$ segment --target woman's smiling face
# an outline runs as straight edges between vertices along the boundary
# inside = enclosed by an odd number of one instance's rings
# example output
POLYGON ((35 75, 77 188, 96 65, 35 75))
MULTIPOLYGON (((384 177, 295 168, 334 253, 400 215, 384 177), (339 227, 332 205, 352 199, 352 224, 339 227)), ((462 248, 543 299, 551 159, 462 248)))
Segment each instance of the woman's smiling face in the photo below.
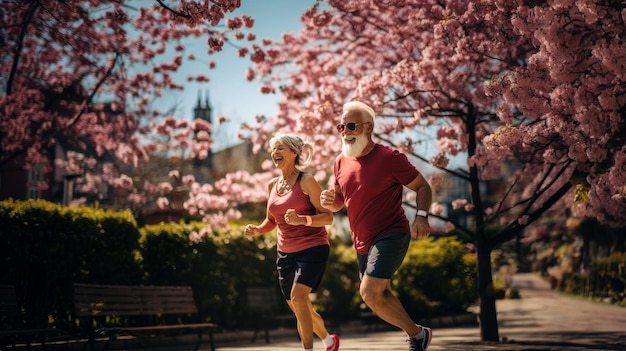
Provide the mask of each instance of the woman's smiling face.
POLYGON ((272 146, 271 153, 272 161, 274 162, 275 166, 279 167, 282 165, 289 165, 293 164, 296 156, 294 152, 287 146, 280 141, 276 141, 272 146))

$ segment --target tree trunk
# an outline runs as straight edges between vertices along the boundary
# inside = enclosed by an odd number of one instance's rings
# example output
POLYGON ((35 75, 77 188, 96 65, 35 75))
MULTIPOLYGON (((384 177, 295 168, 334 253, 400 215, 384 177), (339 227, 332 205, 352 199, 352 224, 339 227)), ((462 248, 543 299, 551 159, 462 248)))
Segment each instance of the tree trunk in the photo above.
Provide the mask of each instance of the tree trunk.
MULTIPOLYGON (((476 230, 474 240, 476 246, 478 267, 477 272, 478 292, 480 308, 479 313, 479 321, 482 341, 499 341, 499 336, 494 292, 493 285, 490 256, 492 248, 484 229, 484 212, 480 188, 480 182, 479 169, 475 164, 469 167, 469 177, 471 197, 474 208, 473 210, 476 230)), ((468 154, 469 158, 475 155, 477 143, 476 136, 476 124, 477 118, 474 107, 470 104, 468 106, 466 122, 466 129, 468 133, 468 154)))
POLYGON ((496 300, 494 292, 490 257, 491 251, 491 247, 482 240, 478 239, 476 245, 478 270, 477 274, 479 301, 480 305, 479 316, 479 323, 482 341, 490 341, 499 342, 499 334, 496 309, 496 300))

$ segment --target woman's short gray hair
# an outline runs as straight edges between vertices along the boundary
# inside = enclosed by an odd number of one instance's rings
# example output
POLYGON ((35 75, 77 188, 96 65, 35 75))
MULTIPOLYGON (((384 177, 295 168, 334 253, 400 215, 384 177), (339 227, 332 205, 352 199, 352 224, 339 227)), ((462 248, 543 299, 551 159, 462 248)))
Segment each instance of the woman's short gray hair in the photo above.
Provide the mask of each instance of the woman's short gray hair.
POLYGON ((298 136, 294 134, 290 133, 279 133, 270 139, 269 143, 270 149, 273 149, 276 143, 280 142, 288 147, 293 152, 296 154, 296 158, 295 163, 296 167, 300 168, 304 168, 311 162, 313 155, 313 146, 310 142, 304 141, 298 136), (305 149, 309 150, 307 159, 301 162, 300 157, 305 149))

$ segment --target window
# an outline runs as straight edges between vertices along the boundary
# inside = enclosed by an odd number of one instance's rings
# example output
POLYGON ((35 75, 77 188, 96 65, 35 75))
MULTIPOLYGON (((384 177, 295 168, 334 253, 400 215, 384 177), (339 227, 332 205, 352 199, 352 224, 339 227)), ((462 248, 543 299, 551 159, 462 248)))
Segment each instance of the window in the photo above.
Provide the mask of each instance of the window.
POLYGON ((37 199, 41 198, 41 191, 39 185, 43 180, 43 165, 34 165, 28 170, 27 193, 27 199, 37 199))

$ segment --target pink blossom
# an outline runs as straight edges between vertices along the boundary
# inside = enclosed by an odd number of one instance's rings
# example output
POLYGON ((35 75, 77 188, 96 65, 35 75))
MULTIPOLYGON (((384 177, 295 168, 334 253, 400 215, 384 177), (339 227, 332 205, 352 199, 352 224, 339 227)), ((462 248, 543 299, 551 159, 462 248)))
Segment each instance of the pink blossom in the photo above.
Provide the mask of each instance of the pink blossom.
POLYGON ((430 164, 436 167, 443 168, 444 168, 448 165, 449 161, 449 158, 442 154, 438 154, 438 155, 430 159, 430 164))
POLYGON ((249 51, 250 50, 246 47, 242 47, 238 49, 237 54, 240 57, 245 57, 249 51))
POLYGON ((462 208, 467 205, 468 201, 465 199, 457 199, 452 201, 452 208, 455 210, 462 208))
POLYGON ((406 193, 406 198, 405 196, 406 201, 410 203, 414 203, 417 197, 416 192, 411 191, 406 193))
POLYGON ((226 26, 230 29, 232 30, 241 28, 244 24, 244 23, 241 18, 235 17, 233 18, 229 18, 226 22, 226 26))
POLYGON ((195 80, 198 82, 209 82, 210 80, 209 76, 202 74, 197 76, 196 75, 195 80))
POLYGON ((518 223, 522 225, 526 225, 528 223, 529 217, 528 215, 524 215, 518 218, 518 223))
POLYGON ((117 178, 114 178, 109 181, 109 184, 111 184, 111 186, 116 187, 123 189, 132 189, 133 185, 133 179, 126 175, 121 175, 117 178))
POLYGON ((440 187, 443 183, 444 182, 444 178, 438 173, 434 173, 436 174, 432 174, 429 178, 429 183, 431 187, 436 188, 440 187))
POLYGON ((145 200, 144 202, 145 197, 137 193, 132 193, 128 195, 128 201, 133 204, 141 204, 145 202, 145 200))
POLYGON ((456 229, 456 226, 451 222, 446 222, 444 229, 446 233, 449 233, 456 229))
POLYGON ((197 140, 211 140, 211 136, 210 135, 206 130, 199 131, 196 135, 197 140))
POLYGON ((187 174, 189 175, 184 175, 182 178, 182 183, 186 185, 190 185, 194 184, 195 180, 195 176, 191 174, 187 174))
POLYGON ((259 89, 261 93, 266 94, 270 94, 275 93, 275 88, 271 85, 267 84, 263 84, 260 89, 259 89))
POLYGON ((245 76, 247 81, 251 81, 254 80, 256 74, 255 73, 252 69, 247 69, 246 72, 245 76))
POLYGON ((437 202, 433 202, 432 206, 431 204, 430 212, 435 215, 441 215, 443 212, 444 207, 439 203, 437 202))
POLYGON ((169 205, 169 201, 167 198, 163 197, 159 197, 156 202, 158 208, 163 209, 168 207, 169 205))
POLYGON ((198 244, 202 242, 202 235, 199 233, 195 231, 193 231, 189 233, 189 241, 195 244, 198 244))
POLYGON ((162 182, 157 185, 157 191, 161 192, 162 193, 170 193, 173 189, 172 185, 168 182, 162 182))

